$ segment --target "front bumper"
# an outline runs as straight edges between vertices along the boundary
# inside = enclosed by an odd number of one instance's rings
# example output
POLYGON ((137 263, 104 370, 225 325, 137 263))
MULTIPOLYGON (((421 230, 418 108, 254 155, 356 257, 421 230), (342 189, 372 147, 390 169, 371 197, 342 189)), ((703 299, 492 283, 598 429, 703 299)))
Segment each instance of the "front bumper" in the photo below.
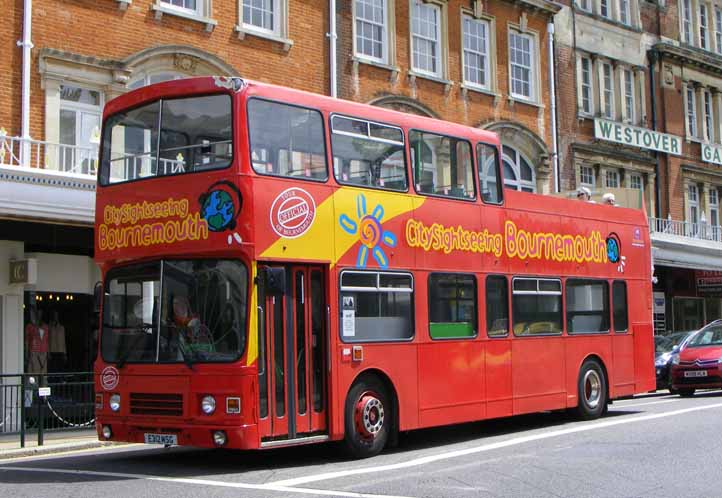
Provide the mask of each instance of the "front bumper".
POLYGON ((702 369, 698 368, 673 367, 670 374, 672 388, 677 389, 709 389, 722 388, 722 372, 717 368, 702 369), (692 372, 705 371, 708 373, 703 377, 689 377, 685 376, 685 372, 692 372))

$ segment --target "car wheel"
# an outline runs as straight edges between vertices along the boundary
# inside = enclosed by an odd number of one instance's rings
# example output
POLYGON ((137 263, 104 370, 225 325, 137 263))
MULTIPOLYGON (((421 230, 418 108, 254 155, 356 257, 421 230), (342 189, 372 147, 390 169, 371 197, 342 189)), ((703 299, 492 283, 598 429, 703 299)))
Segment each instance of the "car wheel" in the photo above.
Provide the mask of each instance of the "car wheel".
POLYGON ((679 394, 679 390, 671 387, 668 388, 668 389, 670 393, 674 395, 679 394))
POLYGON ((588 360, 583 363, 580 372, 578 382, 578 404, 576 409, 576 413, 578 417, 584 420, 591 420, 600 417, 605 411, 607 403, 607 389, 606 380, 602 369, 598 362, 594 360, 588 360))
POLYGON ((345 433, 344 440, 346 453, 353 458, 365 458, 373 456, 382 451, 389 437, 393 421, 391 402, 384 385, 376 378, 366 378, 355 383, 349 391, 345 405, 345 433))
POLYGON ((692 389, 686 388, 688 389, 678 389, 678 394, 682 397, 691 397, 695 394, 695 389, 691 388, 692 389))

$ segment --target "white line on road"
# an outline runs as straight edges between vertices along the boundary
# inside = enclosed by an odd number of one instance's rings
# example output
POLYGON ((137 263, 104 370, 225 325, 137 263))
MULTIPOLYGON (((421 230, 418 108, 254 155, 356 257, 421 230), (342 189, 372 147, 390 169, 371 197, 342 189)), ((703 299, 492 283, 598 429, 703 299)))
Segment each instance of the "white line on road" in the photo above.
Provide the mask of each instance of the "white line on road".
POLYGON ((620 425, 646 421, 716 408, 722 408, 722 403, 715 404, 677 410, 673 411, 614 420, 607 420, 584 424, 574 427, 543 433, 520 437, 504 441, 427 456, 405 461, 400 463, 330 472, 291 479, 276 481, 270 484, 281 486, 294 486, 308 483, 359 475, 377 473, 419 466, 435 462, 522 444, 561 436, 606 428, 620 425))
POLYGON ((677 398, 673 399, 668 399, 657 401, 640 403, 626 404, 622 405, 615 402, 611 407, 614 409, 618 408, 619 409, 625 409, 629 407, 645 406, 666 403, 677 402, 681 401, 681 398, 677 398))
POLYGON ((401 496, 350 492, 335 490, 290 487, 272 483, 266 484, 232 483, 212 480, 185 478, 177 478, 138 474, 99 471, 30 467, 6 466, 0 466, 0 472, 11 470, 26 472, 67 474, 85 476, 131 479, 165 482, 180 484, 188 484, 265 491, 269 491, 327 496, 354 498, 410 498, 401 496))

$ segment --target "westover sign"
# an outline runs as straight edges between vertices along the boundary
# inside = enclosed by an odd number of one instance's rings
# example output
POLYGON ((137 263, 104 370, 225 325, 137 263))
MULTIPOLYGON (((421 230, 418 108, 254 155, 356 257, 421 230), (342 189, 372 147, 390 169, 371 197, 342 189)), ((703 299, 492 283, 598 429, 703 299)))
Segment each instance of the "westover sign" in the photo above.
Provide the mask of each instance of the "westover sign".
POLYGON ((602 119, 595 119, 595 138, 597 138, 622 144, 665 153, 675 155, 681 155, 682 149, 682 138, 668 134, 656 132, 651 130, 602 119))

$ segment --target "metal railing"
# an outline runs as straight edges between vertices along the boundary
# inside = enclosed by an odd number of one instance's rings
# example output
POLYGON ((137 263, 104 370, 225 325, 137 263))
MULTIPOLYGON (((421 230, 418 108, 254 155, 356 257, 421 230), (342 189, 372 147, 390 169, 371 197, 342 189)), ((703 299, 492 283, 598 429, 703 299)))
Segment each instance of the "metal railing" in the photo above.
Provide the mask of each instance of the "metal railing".
POLYGON ((45 432, 94 427, 95 416, 93 372, 78 372, 75 373, 0 375, 0 434, 19 434, 21 447, 25 447, 25 440, 29 431, 37 434, 38 445, 42 445, 45 432))
POLYGON ((718 225, 714 225, 704 222, 695 223, 684 221, 674 220, 667 218, 657 218, 649 217, 650 233, 661 233, 696 239, 722 242, 722 226, 718 225))
POLYGON ((98 147, 84 147, 73 145, 69 145, 5 135, 0 130, 0 165, 29 167, 49 169, 67 173, 95 176, 97 171, 98 161, 98 147))

